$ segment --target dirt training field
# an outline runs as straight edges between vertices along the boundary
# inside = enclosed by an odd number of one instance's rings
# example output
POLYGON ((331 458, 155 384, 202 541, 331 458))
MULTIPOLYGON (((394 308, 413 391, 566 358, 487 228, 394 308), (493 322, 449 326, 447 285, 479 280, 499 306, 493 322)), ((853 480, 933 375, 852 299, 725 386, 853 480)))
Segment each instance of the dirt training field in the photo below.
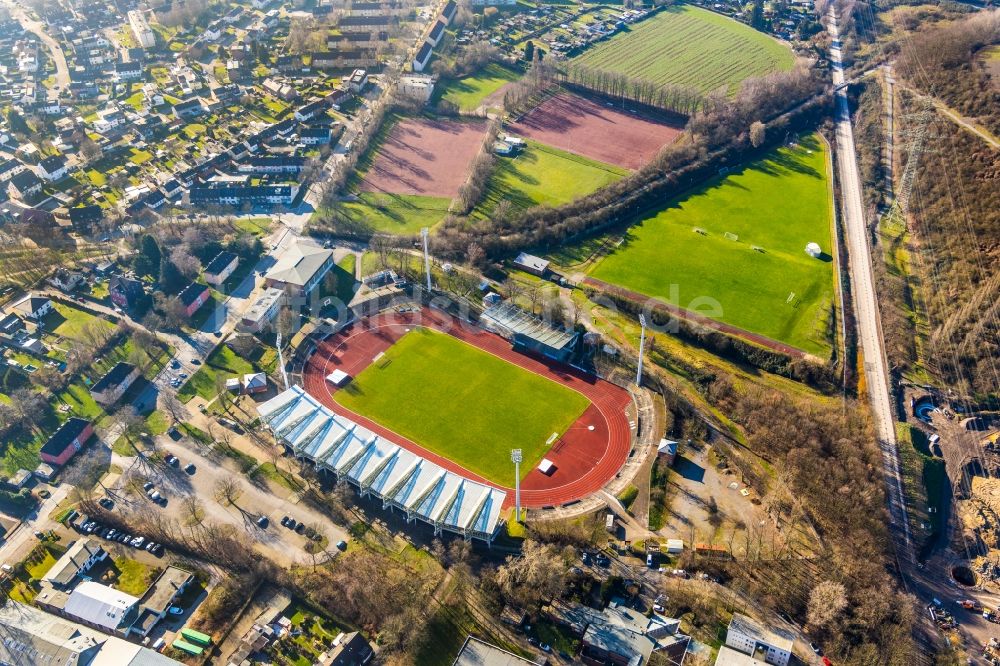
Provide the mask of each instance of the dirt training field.
POLYGON ((599 161, 630 169, 637 169, 651 160, 662 146, 674 140, 681 133, 681 128, 632 113, 619 107, 613 108, 601 103, 565 92, 548 99, 510 127, 511 133, 528 138, 599 161))
POLYGON ((361 184, 362 191, 414 195, 420 195, 453 198, 466 178, 469 166, 479 149, 487 126, 481 121, 470 122, 445 120, 435 121, 424 119, 401 119, 391 128, 387 137, 377 148, 377 153, 361 184))

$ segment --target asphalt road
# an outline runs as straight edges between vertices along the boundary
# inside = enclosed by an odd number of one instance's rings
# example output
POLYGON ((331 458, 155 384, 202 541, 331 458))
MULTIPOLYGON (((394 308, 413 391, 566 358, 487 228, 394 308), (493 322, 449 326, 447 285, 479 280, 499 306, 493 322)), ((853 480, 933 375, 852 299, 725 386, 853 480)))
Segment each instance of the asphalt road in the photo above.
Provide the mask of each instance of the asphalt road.
POLYGON ((56 83, 60 91, 66 90, 70 82, 70 78, 66 59, 62 49, 58 42, 47 33, 44 25, 40 22, 30 18, 21 7, 11 2, 5 2, 12 15, 22 26, 25 30, 34 34, 48 47, 56 68, 56 83))
MULTIPOLYGON (((846 87, 835 92, 837 157, 842 195, 842 210, 849 256, 849 265, 860 346, 863 354, 865 376, 876 432, 883 458, 883 471, 886 478, 887 499, 898 559, 912 561, 911 540, 900 471, 888 367, 884 351, 877 293, 875 289, 868 235, 862 200, 862 191, 846 87)), ((836 14, 831 7, 828 28, 832 38, 830 55, 834 88, 838 88, 845 81, 836 14)))

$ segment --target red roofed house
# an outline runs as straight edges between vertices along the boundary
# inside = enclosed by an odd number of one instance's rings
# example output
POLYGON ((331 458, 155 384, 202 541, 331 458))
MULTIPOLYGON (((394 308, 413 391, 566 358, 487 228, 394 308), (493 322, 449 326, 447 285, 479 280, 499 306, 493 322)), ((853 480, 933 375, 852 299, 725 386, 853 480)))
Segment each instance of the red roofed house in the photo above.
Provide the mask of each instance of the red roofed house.
POLYGON ((91 422, 81 418, 73 417, 68 420, 49 438, 40 451, 41 460, 51 465, 62 467, 77 452, 81 449, 86 442, 93 434, 93 428, 91 422))
POLYGON ((191 317, 208 299, 210 294, 208 287, 198 283, 192 283, 182 291, 178 296, 185 309, 185 313, 187 317, 191 317))

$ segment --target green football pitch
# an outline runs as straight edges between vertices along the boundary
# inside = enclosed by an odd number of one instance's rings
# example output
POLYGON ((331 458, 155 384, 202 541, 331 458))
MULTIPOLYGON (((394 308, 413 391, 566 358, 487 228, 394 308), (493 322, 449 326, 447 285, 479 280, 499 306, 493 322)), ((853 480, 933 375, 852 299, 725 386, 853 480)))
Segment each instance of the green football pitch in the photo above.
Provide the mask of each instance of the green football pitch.
POLYGON ((690 86, 707 93, 723 87, 733 94, 744 79, 792 68, 794 56, 788 47, 768 35, 727 17, 697 7, 678 5, 670 7, 647 19, 629 26, 626 30, 586 50, 572 60, 602 70, 624 73, 631 77, 659 83, 690 86))
POLYGON ((512 485, 513 475, 510 450, 518 447, 523 450, 522 476, 531 471, 547 453, 553 433, 561 436, 590 404, 586 397, 547 378, 537 375, 443 333, 417 327, 406 334, 334 396, 339 404, 382 425, 387 428, 493 482, 506 486, 512 485))
POLYGON ((718 177, 699 190, 667 204, 665 208, 630 228, 619 248, 591 268, 592 277, 711 316, 748 331, 761 334, 825 358, 831 353, 830 317, 834 296, 831 208, 826 149, 820 138, 811 134, 793 147, 781 148, 729 175, 718 177), (813 241, 819 244, 824 254, 818 259, 805 254, 805 246, 813 241), (721 315, 704 309, 714 302, 721 306, 721 315))

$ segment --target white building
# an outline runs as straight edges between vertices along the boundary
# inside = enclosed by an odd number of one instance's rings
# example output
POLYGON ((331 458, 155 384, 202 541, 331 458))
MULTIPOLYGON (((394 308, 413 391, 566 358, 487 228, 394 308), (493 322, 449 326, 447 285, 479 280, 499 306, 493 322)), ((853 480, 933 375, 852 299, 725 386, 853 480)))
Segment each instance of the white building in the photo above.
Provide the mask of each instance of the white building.
POLYGON ((241 321, 241 328, 253 332, 259 332, 276 318, 283 302, 284 292, 277 288, 269 288, 262 293, 242 316, 241 321))
POLYGON ((132 10, 128 12, 129 24, 138 44, 143 48, 152 48, 155 44, 155 35, 142 12, 138 10, 132 10))
POLYGON ((747 616, 737 613, 733 615, 729 626, 726 641, 727 646, 737 651, 773 666, 787 666, 791 657, 794 639, 785 632, 778 632, 769 628, 747 616))
POLYGON ((426 103, 432 96, 435 82, 432 76, 413 74, 401 76, 397 85, 397 89, 400 95, 414 99, 426 103))
POLYGON ((136 618, 139 599, 114 588, 91 581, 82 581, 70 594, 63 609, 66 614, 77 619, 86 624, 113 634, 121 627, 129 627, 136 618))

